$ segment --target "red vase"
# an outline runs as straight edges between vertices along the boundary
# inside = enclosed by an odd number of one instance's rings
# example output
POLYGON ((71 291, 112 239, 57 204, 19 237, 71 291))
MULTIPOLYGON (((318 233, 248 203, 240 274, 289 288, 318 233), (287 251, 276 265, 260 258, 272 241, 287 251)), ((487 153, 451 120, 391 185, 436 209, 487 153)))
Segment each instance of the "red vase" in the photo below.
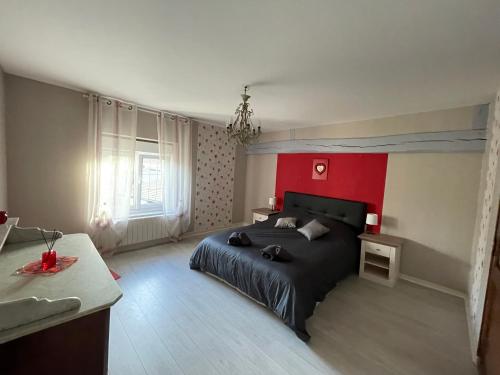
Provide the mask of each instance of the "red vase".
POLYGON ((48 270, 56 265, 56 259, 57 255, 55 250, 50 250, 52 251, 43 252, 42 255, 42 268, 43 272, 48 270))
POLYGON ((5 211, 0 211, 0 224, 5 224, 8 218, 7 212, 5 211))

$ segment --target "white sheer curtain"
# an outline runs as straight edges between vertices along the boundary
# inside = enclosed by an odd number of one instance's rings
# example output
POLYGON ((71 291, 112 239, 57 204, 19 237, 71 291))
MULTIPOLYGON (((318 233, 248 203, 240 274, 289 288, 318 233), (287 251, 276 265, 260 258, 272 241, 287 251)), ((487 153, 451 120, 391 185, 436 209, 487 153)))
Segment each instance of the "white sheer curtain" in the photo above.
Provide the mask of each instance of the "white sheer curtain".
POLYGON ((178 239, 180 235, 188 230, 191 222, 191 200, 192 166, 191 125, 190 120, 163 113, 157 120, 159 147, 159 156, 161 163, 163 202, 163 212, 162 219, 169 235, 173 239, 178 239))
POLYGON ((134 171, 137 122, 137 110, 136 106, 123 103, 113 100, 91 96, 89 100, 89 166, 88 170, 89 186, 88 215, 88 232, 97 248, 102 253, 113 251, 124 237, 127 228, 131 203, 131 193, 134 171))

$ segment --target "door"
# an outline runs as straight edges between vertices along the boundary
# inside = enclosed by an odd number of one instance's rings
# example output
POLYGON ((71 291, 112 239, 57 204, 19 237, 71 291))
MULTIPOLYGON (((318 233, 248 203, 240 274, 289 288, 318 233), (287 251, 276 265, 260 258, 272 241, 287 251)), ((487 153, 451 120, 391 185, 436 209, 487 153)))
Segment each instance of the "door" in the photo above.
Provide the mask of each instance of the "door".
POLYGON ((478 352, 479 360, 479 367, 481 374, 488 375, 500 375, 500 265, 499 261, 500 249, 500 209, 497 218, 496 228, 487 288, 485 305, 478 352))

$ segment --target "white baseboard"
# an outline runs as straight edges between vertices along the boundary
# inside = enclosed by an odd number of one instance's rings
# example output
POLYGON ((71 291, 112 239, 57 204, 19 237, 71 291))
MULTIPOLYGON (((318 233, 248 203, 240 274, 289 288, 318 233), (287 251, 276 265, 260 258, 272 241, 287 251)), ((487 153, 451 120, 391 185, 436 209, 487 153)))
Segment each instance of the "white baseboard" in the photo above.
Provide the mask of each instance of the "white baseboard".
POLYGON ((401 279, 422 286, 439 291, 443 293, 455 296, 464 299, 466 301, 468 295, 460 291, 453 289, 431 282, 411 276, 404 274, 400 274, 399 277, 401 279))

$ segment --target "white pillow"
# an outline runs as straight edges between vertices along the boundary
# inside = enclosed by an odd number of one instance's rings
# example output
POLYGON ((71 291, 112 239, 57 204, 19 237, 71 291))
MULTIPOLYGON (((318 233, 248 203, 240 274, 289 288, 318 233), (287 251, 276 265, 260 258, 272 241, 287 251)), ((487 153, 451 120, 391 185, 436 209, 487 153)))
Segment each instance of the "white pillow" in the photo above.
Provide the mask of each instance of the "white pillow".
POLYGON ((297 218, 293 217, 284 217, 278 219, 275 225, 276 228, 296 228, 296 226, 297 218))
POLYGON ((329 232, 330 230, 329 228, 323 225, 318 221, 314 219, 301 228, 297 229, 297 231, 304 235, 309 241, 313 240, 329 232))

